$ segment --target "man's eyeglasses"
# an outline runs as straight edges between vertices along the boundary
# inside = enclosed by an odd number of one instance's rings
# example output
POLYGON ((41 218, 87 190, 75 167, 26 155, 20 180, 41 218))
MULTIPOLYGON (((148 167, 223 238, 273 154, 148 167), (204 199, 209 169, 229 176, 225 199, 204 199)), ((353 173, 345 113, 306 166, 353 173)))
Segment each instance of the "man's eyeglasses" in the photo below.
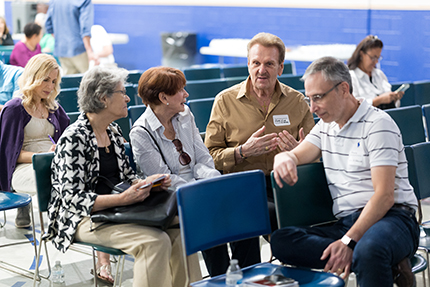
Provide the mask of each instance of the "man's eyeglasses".
POLYGON ((366 55, 370 58, 372 62, 378 62, 382 60, 383 58, 382 56, 378 57, 376 56, 372 56, 368 54, 365 52, 366 55))
POLYGON ((319 95, 315 95, 311 97, 308 98, 313 102, 316 103, 321 100, 321 99, 332 91, 343 82, 340 82, 335 85, 328 91, 324 93, 319 95))
POLYGON ((191 162, 191 158, 190 157, 187 153, 183 151, 183 147, 181 142, 179 139, 175 139, 171 142, 175 145, 176 150, 180 153, 179 157, 179 161, 181 165, 187 165, 191 162))

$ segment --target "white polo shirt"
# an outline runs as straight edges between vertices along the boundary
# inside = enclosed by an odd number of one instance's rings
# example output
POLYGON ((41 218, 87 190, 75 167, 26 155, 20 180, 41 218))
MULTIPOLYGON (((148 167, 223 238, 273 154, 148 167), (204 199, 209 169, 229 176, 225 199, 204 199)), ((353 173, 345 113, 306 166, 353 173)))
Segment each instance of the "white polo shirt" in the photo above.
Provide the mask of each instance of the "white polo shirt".
POLYGON ((365 206, 374 193, 371 175, 371 167, 387 165, 397 167, 395 179, 395 188, 394 193, 395 203, 408 205, 417 209, 417 200, 412 187, 408 179, 407 162, 404 151, 401 134, 396 124, 388 114, 372 106, 362 98, 360 98, 361 105, 341 130, 336 122, 324 123, 321 119, 305 139, 319 148, 322 152, 322 157, 330 191, 334 202, 333 207, 333 213, 338 218, 346 216, 365 206))

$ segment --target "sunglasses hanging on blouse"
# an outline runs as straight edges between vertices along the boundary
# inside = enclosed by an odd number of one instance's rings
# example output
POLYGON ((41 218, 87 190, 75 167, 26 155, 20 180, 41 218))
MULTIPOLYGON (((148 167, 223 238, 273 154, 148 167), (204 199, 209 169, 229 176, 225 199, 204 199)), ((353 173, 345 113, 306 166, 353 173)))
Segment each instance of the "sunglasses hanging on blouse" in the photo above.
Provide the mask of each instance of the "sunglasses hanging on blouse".
POLYGON ((179 160, 180 164, 184 166, 189 164, 191 161, 191 159, 189 155, 185 152, 184 153, 182 143, 179 139, 175 139, 171 142, 175 145, 176 150, 179 152, 179 160))

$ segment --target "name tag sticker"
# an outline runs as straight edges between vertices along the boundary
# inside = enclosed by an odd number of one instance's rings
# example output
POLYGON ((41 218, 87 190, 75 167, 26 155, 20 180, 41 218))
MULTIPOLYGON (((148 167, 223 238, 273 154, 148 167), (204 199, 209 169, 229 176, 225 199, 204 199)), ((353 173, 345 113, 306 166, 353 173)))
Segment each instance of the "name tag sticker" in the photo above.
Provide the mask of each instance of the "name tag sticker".
POLYGON ((273 117, 273 121, 275 126, 286 126, 290 125, 289 115, 274 115, 273 117))

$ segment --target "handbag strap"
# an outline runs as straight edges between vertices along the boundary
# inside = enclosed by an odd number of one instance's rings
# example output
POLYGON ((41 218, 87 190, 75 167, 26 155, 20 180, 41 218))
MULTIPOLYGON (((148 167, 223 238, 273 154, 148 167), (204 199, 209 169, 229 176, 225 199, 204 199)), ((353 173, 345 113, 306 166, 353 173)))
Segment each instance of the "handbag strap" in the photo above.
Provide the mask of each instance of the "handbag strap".
MULTIPOLYGON (((140 127, 144 129, 149 135, 157 147, 158 150, 164 162, 170 171, 171 171, 169 165, 168 165, 162 152, 160 147, 157 142, 155 138, 149 130, 145 127, 141 125, 135 125, 137 126, 133 126, 131 130, 136 127, 140 127)), ((131 143, 130 141, 130 146, 132 149, 131 143)))

